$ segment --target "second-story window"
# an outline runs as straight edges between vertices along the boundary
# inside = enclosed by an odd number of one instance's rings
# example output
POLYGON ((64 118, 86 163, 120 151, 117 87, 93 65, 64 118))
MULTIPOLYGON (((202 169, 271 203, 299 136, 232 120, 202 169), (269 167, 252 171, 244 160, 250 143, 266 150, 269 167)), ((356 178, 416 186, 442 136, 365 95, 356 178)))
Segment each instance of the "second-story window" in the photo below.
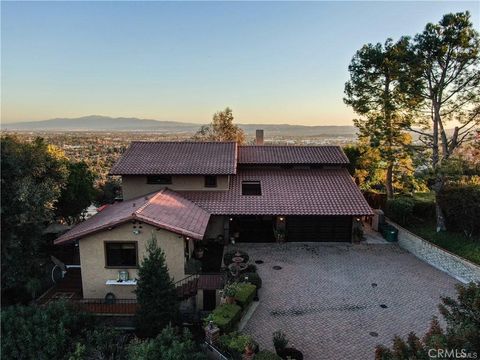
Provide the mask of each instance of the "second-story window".
POLYGON ((242 195, 262 195, 261 189, 261 185, 260 181, 242 181, 242 195))
POLYGON ((205 176, 205 187, 212 188, 213 188, 217 187, 217 177, 213 175, 209 175, 205 176))
POLYGON ((172 176, 170 175, 148 175, 147 178, 147 184, 172 184, 172 176))

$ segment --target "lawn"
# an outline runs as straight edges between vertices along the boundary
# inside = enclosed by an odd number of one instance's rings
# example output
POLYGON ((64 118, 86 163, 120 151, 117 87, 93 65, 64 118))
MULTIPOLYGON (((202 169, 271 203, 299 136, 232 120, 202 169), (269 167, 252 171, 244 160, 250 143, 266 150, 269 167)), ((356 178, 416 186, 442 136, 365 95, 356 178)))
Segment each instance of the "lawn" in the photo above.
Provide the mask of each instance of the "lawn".
POLYGON ((413 233, 437 245, 474 263, 480 265, 480 241, 470 240, 463 233, 449 231, 436 233, 434 221, 430 221, 428 222, 413 222, 404 226, 406 228, 413 233))
POLYGON ((468 239, 462 232, 456 231, 436 232, 434 203, 435 197, 433 192, 417 193, 412 196, 415 201, 415 206, 413 215, 409 221, 402 225, 413 233, 449 251, 475 263, 480 265, 480 239, 468 239))

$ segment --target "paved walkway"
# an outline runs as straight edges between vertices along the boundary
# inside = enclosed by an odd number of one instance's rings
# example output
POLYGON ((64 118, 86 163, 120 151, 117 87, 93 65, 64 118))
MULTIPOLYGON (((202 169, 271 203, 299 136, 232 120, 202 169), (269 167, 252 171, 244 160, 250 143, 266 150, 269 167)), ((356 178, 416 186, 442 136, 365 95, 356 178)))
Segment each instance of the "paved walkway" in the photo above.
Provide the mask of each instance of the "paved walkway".
POLYGON ((455 296, 455 279, 422 262, 396 245, 304 243, 287 243, 282 245, 274 244, 238 244, 232 247, 249 252, 251 261, 263 260, 263 264, 256 265, 264 283, 260 293, 260 303, 244 330, 254 336, 263 348, 273 349, 272 332, 280 329, 285 332, 291 344, 303 351, 306 360, 373 359, 376 344, 390 345, 395 333, 405 337, 411 330, 423 335, 428 328, 432 316, 439 315, 437 308, 441 296, 455 296), (280 266, 281 270, 274 270, 272 266, 280 266))

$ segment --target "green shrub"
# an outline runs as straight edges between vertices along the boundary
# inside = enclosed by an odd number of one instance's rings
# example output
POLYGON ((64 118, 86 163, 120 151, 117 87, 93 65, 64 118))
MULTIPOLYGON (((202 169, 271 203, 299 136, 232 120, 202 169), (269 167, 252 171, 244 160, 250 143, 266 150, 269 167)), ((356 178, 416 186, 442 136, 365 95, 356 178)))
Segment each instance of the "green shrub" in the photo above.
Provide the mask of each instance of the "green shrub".
POLYGON ((244 272, 252 273, 256 273, 257 271, 257 266, 254 264, 248 264, 248 265, 244 272))
POLYGON ((444 212, 449 227, 462 231, 466 236, 470 238, 480 233, 480 185, 472 184, 453 184, 445 186, 444 190, 438 195, 439 203, 444 212))
POLYGON ((223 304, 215 309, 207 319, 208 320, 212 320, 214 324, 218 326, 223 333, 228 333, 234 330, 235 325, 237 324, 241 317, 242 309, 239 305, 233 304, 223 304))
POLYGON ((238 283, 234 282, 226 285, 223 290, 223 295, 227 297, 235 297, 236 294, 238 290, 238 283))
POLYGON ((437 318, 433 318, 431 322, 430 328, 425 335, 420 338, 412 331, 405 340, 396 335, 393 340, 393 345, 391 349, 384 346, 377 346, 375 352, 375 359, 389 360, 398 359, 432 359, 427 354, 430 349, 435 348, 448 350, 461 349, 467 353, 472 352, 478 352, 480 348, 480 318, 479 314, 480 294, 480 284, 476 284, 472 282, 466 285, 456 284, 457 295, 456 299, 448 297, 442 297, 442 302, 439 306, 439 310, 443 317, 446 327, 445 331, 441 326, 437 318))
POLYGON ((232 262, 232 258, 236 256, 237 252, 239 253, 242 258, 244 258, 244 262, 247 263, 249 259, 249 255, 245 252, 241 250, 230 250, 225 253, 223 259, 224 265, 226 266, 230 265, 233 261, 232 262))
POLYGON ((415 204, 415 202, 412 197, 406 196, 402 196, 387 201, 386 210, 386 215, 393 220, 401 224, 405 224, 411 218, 415 204))
POLYGON ((135 360, 206 360, 206 356, 198 349, 189 331, 185 330, 182 334, 176 334, 171 326, 167 326, 156 338, 143 341, 137 340, 133 341, 128 347, 128 360, 135 360))
POLYGON ((219 337, 218 344, 220 349, 231 354, 235 358, 241 358, 241 355, 244 351, 246 346, 253 341, 252 337, 246 334, 243 334, 235 331, 228 334, 225 334, 219 337))
POLYGON ((255 356, 255 360, 282 360, 282 358, 275 353, 271 351, 267 350, 263 350, 256 354, 255 356))
POLYGON ((275 348, 278 353, 279 350, 283 350, 287 346, 289 341, 288 340, 286 337, 285 333, 280 330, 278 330, 273 333, 273 343, 275 348))
POLYGON ((2 309, 1 314, 1 330, 2 334, 1 349, 2 359, 65 359, 76 350, 77 343, 85 341, 88 332, 93 329, 95 324, 92 316, 81 312, 69 303, 59 301, 51 303, 45 307, 31 306, 13 306, 2 309))
POLYGON ((245 272, 244 277, 248 278, 248 282, 256 286, 257 289, 260 289, 262 286, 262 280, 258 273, 246 273, 245 272))
POLYGON ((238 283, 237 285, 235 297, 236 302, 244 309, 252 302, 255 295, 256 287, 256 286, 250 283, 238 283))
POLYGON ((413 193, 414 206, 413 211, 413 216, 422 219, 426 219, 431 218, 435 216, 435 195, 432 193, 413 193))

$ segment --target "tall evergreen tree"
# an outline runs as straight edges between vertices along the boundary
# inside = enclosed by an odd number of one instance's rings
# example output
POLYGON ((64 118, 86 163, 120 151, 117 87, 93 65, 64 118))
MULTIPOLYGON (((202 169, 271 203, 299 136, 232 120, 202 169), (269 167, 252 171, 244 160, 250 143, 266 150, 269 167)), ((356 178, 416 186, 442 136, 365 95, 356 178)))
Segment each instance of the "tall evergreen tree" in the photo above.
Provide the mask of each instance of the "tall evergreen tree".
MULTIPOLYGON (((442 163, 449 159, 456 149, 463 143, 471 139, 480 123, 480 108, 479 104, 480 90, 480 38, 472 23, 468 12, 444 15, 438 24, 428 23, 423 32, 415 36, 413 45, 414 57, 409 63, 410 81, 421 81, 421 87, 411 87, 410 90, 415 90, 415 96, 420 96, 423 100, 419 109, 424 116, 418 118, 414 124, 416 128, 410 127, 411 131, 418 133, 427 150, 431 157, 430 163, 435 176, 433 189, 438 199, 446 181, 441 170, 442 163), (451 133, 447 132, 449 122, 457 125, 451 133)), ((437 231, 446 230, 444 215, 437 201, 436 211, 437 215, 437 231)))
POLYGON ((178 300, 176 294, 176 290, 168 271, 163 250, 158 247, 156 238, 153 232, 152 237, 147 246, 147 252, 146 256, 141 263, 138 272, 138 279, 136 292, 139 309, 136 315, 136 326, 138 334, 143 337, 155 337, 168 325, 176 320, 178 311, 178 300))
POLYGON ((403 38, 395 44, 390 38, 383 45, 379 43, 365 45, 355 54, 349 67, 350 79, 345 85, 345 103, 351 107, 361 118, 354 120, 355 125, 359 130, 359 137, 377 151, 385 169, 385 185, 387 196, 390 200, 394 195, 394 172, 406 162, 398 161, 408 159, 407 145, 411 143, 411 136, 405 132, 405 127, 411 120, 406 110, 416 103, 417 98, 406 95, 402 88, 408 83, 403 80, 406 75, 404 63, 409 58, 408 46, 409 38, 403 38))

